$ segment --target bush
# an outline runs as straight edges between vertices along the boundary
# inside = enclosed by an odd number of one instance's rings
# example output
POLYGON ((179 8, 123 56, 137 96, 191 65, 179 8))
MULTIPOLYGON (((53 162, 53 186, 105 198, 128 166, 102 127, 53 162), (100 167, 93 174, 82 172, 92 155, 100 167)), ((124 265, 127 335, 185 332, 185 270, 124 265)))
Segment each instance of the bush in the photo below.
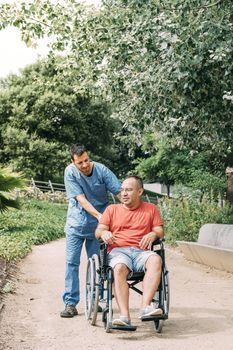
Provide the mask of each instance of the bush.
POLYGON ((183 201, 167 199, 160 204, 160 208, 163 219, 164 219, 166 236, 167 241, 171 243, 171 244, 175 244, 177 240, 193 241, 197 241, 199 230, 201 226, 207 223, 233 224, 233 208, 228 206, 221 208, 214 204, 205 202, 199 203, 195 201, 184 199, 183 201))
POLYGON ((45 201, 38 201, 34 199, 28 200, 22 200, 21 198, 22 206, 20 211, 12 210, 5 214, 0 216, 0 258, 10 261, 25 257, 31 249, 34 244, 41 244, 63 237, 64 233, 64 225, 65 223, 67 204, 53 203, 45 201))

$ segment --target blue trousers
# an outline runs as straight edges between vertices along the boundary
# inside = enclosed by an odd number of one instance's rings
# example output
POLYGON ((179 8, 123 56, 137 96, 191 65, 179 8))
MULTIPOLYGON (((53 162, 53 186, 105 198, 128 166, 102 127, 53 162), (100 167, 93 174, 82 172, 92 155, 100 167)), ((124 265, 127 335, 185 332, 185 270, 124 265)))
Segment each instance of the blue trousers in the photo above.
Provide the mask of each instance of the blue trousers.
POLYGON ((83 237, 73 234, 66 234, 66 262, 65 285, 65 291, 63 295, 63 300, 65 304, 77 305, 80 300, 80 291, 79 270, 81 253, 83 245, 85 242, 85 247, 88 258, 95 254, 99 254, 99 248, 100 244, 95 238, 91 239, 86 239, 83 237))

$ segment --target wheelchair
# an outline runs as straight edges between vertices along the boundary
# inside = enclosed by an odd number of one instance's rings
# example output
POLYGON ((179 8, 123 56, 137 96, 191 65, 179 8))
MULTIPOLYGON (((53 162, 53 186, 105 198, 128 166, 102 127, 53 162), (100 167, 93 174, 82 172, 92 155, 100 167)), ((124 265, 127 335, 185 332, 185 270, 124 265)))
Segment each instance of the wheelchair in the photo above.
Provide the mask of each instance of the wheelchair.
MULTIPOLYGON (((99 303, 105 303, 105 306, 102 311, 102 322, 104 323, 105 331, 108 333, 114 330, 135 331, 137 327, 135 326, 127 326, 127 330, 124 326, 116 326, 112 324, 113 318, 113 290, 112 286, 113 282, 113 269, 108 265, 107 258, 107 246, 105 243, 101 242, 99 255, 95 254, 90 258, 88 259, 86 271, 85 288, 85 318, 89 321, 92 326, 96 325, 99 303)), ((164 239, 157 239, 152 245, 151 249, 160 255, 162 262, 162 268, 160 284, 158 289, 152 301, 153 306, 156 308, 160 307, 163 311, 163 314, 158 316, 145 316, 141 317, 141 321, 152 321, 154 324, 155 333, 161 333, 165 320, 168 319, 170 297, 170 293, 168 271, 166 267, 165 260, 164 239)), ((142 296, 142 290, 136 285, 143 281, 144 276, 144 272, 134 272, 132 276, 126 279, 130 289, 131 289, 142 296)))

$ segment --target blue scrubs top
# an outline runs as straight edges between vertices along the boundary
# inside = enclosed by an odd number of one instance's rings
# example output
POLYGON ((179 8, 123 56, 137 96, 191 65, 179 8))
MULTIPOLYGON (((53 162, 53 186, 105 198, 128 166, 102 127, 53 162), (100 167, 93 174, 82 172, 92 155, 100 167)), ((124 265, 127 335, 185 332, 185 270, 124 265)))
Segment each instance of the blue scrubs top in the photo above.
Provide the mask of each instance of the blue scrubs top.
POLYGON ((108 197, 107 193, 108 191, 115 195, 119 193, 121 184, 113 172, 101 163, 93 162, 93 168, 91 176, 86 176, 81 173, 74 164, 71 164, 66 167, 64 179, 66 191, 69 201, 67 215, 67 219, 65 227, 65 233, 70 234, 74 233, 74 234, 82 236, 86 238, 94 238, 94 232, 98 223, 98 220, 87 212, 79 203, 75 197, 81 194, 84 194, 86 198, 96 209, 98 211, 102 213, 108 205, 108 197))

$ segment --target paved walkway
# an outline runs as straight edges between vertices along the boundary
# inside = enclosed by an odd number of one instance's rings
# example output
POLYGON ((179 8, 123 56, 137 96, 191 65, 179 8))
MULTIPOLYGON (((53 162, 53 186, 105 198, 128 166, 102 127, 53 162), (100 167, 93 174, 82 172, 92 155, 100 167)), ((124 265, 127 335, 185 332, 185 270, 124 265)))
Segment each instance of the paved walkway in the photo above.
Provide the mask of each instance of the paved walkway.
MULTIPOLYGON (((79 316, 71 319, 63 319, 59 317, 59 312, 64 308, 60 297, 63 291, 65 258, 65 241, 64 239, 45 245, 35 247, 32 253, 20 263, 16 293, 10 295, 6 298, 4 308, 0 315, 0 350, 60 350, 64 349, 75 350, 93 349, 97 350, 110 349, 145 350, 200 350, 204 349, 219 350, 233 350, 233 275, 185 261, 177 249, 167 248, 167 254, 166 261, 170 272, 171 292, 171 306, 170 317, 165 323, 162 334, 156 334, 152 323, 148 322, 141 323, 137 318, 139 301, 139 296, 131 291, 131 305, 133 321, 138 327, 137 331, 132 333, 118 332, 106 333, 100 319, 95 327, 89 325, 84 316, 83 299, 79 306, 79 316)), ((83 285, 85 266, 85 254, 82 256, 81 281, 83 285)))

